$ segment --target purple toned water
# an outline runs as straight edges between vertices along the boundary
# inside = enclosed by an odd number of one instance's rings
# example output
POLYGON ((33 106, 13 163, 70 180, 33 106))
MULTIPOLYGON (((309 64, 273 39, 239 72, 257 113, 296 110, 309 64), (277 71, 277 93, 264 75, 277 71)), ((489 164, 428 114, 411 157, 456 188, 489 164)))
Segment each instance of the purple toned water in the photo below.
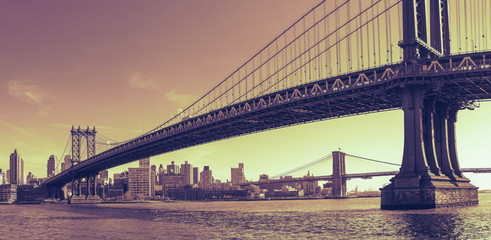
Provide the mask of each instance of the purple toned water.
POLYGON ((480 205, 472 207, 403 211, 383 211, 379 209, 380 198, 268 201, 187 202, 163 202, 124 204, 79 205, 54 204, 38 205, 0 205, 0 239, 307 239, 483 239, 489 239, 491 235, 491 194, 480 194, 480 205))

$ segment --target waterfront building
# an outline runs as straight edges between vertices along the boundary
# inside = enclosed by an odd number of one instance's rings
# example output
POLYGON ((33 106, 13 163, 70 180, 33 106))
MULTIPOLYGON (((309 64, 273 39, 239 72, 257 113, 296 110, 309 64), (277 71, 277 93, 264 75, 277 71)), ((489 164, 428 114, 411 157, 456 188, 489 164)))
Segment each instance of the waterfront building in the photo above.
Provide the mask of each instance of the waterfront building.
POLYGON ((174 174, 163 174, 162 177, 162 189, 164 196, 167 196, 168 191, 171 189, 184 188, 185 184, 185 179, 183 175, 179 174, 178 175, 174 174))
POLYGON ((125 172, 119 173, 113 175, 113 184, 109 187, 107 196, 110 198, 121 198, 125 197, 128 192, 129 173, 130 172, 126 171, 125 172))
POLYGON ((238 185, 242 183, 245 183, 246 181, 244 173, 244 165, 243 163, 239 163, 239 167, 237 168, 231 168, 231 181, 232 185, 238 185))
POLYGON ((193 170, 193 185, 196 184, 196 186, 199 182, 199 172, 198 167, 194 167, 193 170))
POLYGON ((54 176, 55 174, 55 168, 56 160, 57 158, 53 155, 51 155, 48 160, 47 163, 47 177, 49 178, 54 176))
POLYGON ((139 168, 129 168, 128 174, 129 178, 128 185, 130 196, 134 199, 145 199, 153 197, 151 187, 151 180, 150 159, 147 158, 139 160, 139 168))
POLYGON ((259 182, 267 182, 269 180, 269 176, 266 174, 261 174, 259 178, 259 182))
POLYGON ((184 184, 187 185, 193 184, 193 166, 187 162, 186 160, 184 164, 181 164, 180 172, 181 174, 184 178, 184 184))
POLYGON ((23 185, 24 183, 24 164, 23 160, 20 156, 20 155, 15 148, 14 153, 13 152, 10 156, 10 172, 9 183, 12 184, 19 185, 23 185))
POLYGON ((184 175, 192 166, 186 162, 186 163, 182 165, 185 170, 182 172, 178 165, 175 165, 173 160, 170 165, 167 165, 167 171, 164 170, 160 176, 159 175, 160 181, 160 183, 162 187, 162 191, 164 196, 167 196, 167 194, 170 189, 174 189, 183 188, 187 183, 186 184, 186 179, 187 175, 184 175))
POLYGON ((17 186, 16 201, 19 202, 28 201, 32 201, 33 199, 33 192, 34 186, 32 185, 20 185, 22 186, 17 186))
POLYGON ((5 179, 4 184, 10 184, 10 170, 9 168, 6 172, 6 181, 5 179))
POLYGON ((310 195, 317 194, 319 193, 317 189, 318 189, 318 181, 313 181, 308 179, 311 179, 315 177, 309 173, 311 172, 308 172, 308 174, 302 178, 310 181, 305 181, 301 182, 301 188, 306 196, 310 195))
POLYGON ((3 173, 1 168, 0 170, 0 185, 5 184, 5 179, 6 181, 5 176, 4 171, 3 173))
POLYGON ((15 184, 2 184, 4 185, 0 185, 0 202, 7 202, 11 203, 17 200, 17 185, 15 184))
POLYGON ((204 170, 200 173, 200 176, 199 187, 205 189, 210 189, 213 183, 212 171, 209 168, 209 166, 204 166, 204 170))

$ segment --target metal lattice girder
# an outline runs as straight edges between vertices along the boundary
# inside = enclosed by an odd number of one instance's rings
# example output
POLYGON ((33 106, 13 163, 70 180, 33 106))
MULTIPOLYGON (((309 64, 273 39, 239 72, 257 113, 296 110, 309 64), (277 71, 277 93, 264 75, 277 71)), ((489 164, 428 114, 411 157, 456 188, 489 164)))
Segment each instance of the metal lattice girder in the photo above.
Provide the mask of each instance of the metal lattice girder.
POLYGON ((74 129, 73 125, 72 127, 71 133, 72 143, 72 156, 71 160, 72 162, 72 166, 79 163, 81 160, 81 135, 79 134, 80 130, 80 126, 78 129, 74 129))
POLYGON ((87 146, 87 159, 91 158, 92 157, 96 154, 96 135, 97 131, 95 130, 95 126, 91 131, 88 126, 86 131, 84 131, 85 138, 86 136, 87 146))

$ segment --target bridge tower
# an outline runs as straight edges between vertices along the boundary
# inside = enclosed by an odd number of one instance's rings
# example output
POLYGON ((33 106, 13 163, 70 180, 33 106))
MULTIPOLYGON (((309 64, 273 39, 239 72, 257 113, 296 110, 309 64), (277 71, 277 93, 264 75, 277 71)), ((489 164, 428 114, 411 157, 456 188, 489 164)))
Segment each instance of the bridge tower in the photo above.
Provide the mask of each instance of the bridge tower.
MULTIPOLYGON (((100 203, 101 199, 96 195, 96 174, 89 174, 86 176, 76 176, 72 173, 72 195, 70 201, 72 203, 100 203), (81 189, 83 183, 85 183, 87 188, 86 196, 83 196, 81 189), (83 180, 85 178, 85 182, 83 180)), ((88 159, 96 155, 96 131, 95 127, 91 130, 88 126, 86 130, 81 130, 80 125, 77 130, 72 126, 71 134, 72 140, 72 167, 80 163, 81 159, 81 150, 82 140, 85 139, 87 146, 87 159, 88 159)))
POLYGON ((333 159, 332 190, 332 194, 333 198, 341 198, 346 197, 347 193, 346 184, 347 186, 346 181, 345 174, 346 176, 345 159, 345 153, 343 152, 337 151, 333 151, 332 154, 333 159))
MULTIPOLYGON (((72 154, 71 163, 72 167, 80 163, 81 159, 81 140, 82 142, 81 130, 79 126, 76 130, 73 125, 72 128, 71 132, 72 146, 72 154)), ((72 186, 71 184, 72 197, 75 196, 79 196, 80 194, 80 179, 76 178, 72 173, 72 186)))
MULTIPOLYGON (((381 209, 430 208, 461 205, 473 205, 478 203, 477 194, 477 188, 469 183, 470 181, 462 175, 457 157, 455 137, 455 124, 458 110, 463 109, 468 103, 465 99, 440 91, 439 83, 422 78, 414 77, 392 89, 400 94, 404 116, 404 149, 402 163, 399 173, 391 180, 391 184, 381 189, 381 209)), ((403 40, 398 44, 403 49, 404 59, 403 63, 405 73, 416 77, 422 59, 433 59, 449 55, 450 50, 447 0, 408 0, 403 0, 403 40), (429 15, 426 11, 426 4, 429 1, 429 15)))

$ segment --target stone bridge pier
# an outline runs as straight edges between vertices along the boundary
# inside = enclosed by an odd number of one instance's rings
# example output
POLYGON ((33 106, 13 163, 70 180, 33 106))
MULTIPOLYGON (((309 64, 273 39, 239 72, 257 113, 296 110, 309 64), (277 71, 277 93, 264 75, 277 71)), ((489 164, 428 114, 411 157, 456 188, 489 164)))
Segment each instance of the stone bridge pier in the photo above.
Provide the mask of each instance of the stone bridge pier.
POLYGON ((419 209, 454 206, 473 205, 478 204, 478 196, 477 187, 470 184, 470 180, 462 175, 456 150, 455 126, 457 113, 464 103, 436 95, 427 87, 414 85, 416 86, 407 86, 401 89, 402 103, 402 108, 404 112, 404 149, 402 163, 399 173, 392 179, 390 184, 381 189, 381 209, 419 209))
POLYGON ((96 175, 90 175, 83 178, 74 179, 72 182, 72 195, 70 199, 70 204, 97 204, 102 202, 101 198, 96 194, 97 186, 96 175), (86 190, 84 195, 82 189, 84 185, 86 190))

